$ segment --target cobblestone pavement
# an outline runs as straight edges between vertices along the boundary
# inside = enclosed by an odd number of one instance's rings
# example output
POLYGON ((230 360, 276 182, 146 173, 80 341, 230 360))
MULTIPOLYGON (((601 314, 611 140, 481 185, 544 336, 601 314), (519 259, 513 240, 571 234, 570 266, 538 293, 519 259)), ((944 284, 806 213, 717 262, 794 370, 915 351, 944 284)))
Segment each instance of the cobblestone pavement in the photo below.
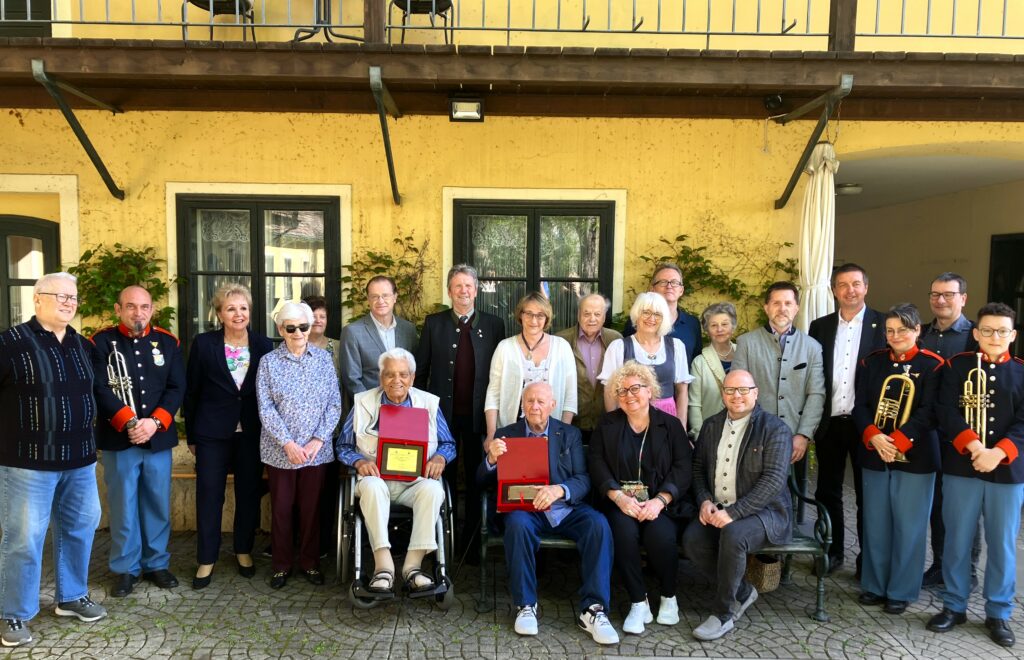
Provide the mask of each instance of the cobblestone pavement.
MULTIPOLYGON (((792 583, 760 598, 729 635, 713 643, 699 643, 689 633, 709 615, 710 586, 686 561, 681 565, 679 591, 682 621, 672 628, 651 624, 642 636, 623 635, 620 645, 601 648, 575 626, 575 591, 579 585, 574 554, 564 551, 549 551, 542 560, 540 636, 525 639, 514 634, 500 551, 492 565, 494 611, 483 614, 476 612, 477 567, 465 565, 455 570, 456 601, 447 612, 427 602, 402 600, 371 610, 354 609, 347 600, 345 588, 333 583, 333 561, 324 561, 329 584, 317 588, 296 577, 278 592, 268 587, 269 559, 259 557, 257 577, 247 581, 235 572, 233 557, 225 551, 215 570, 211 587, 194 592, 189 584, 194 567, 194 534, 174 534, 172 568, 183 584, 167 592, 142 582, 128 598, 118 599, 107 596, 111 577, 106 565, 110 535, 98 532, 92 564, 92 597, 110 610, 109 618, 92 624, 73 622, 53 615, 53 574, 48 550, 44 566, 42 611, 30 624, 36 641, 24 648, 0 651, 0 658, 158 658, 409 658, 654 657, 658 656, 740 658, 1019 658, 1024 642, 1013 652, 992 644, 983 627, 984 611, 979 591, 971 598, 968 623, 940 636, 924 630, 925 621, 942 605, 937 595, 927 591, 903 616, 888 616, 878 607, 865 608, 857 603, 858 588, 851 569, 853 550, 847 551, 847 567, 828 579, 827 608, 832 621, 821 625, 805 614, 813 603, 815 581, 808 562, 797 560, 792 583)), ((619 632, 627 606, 623 590, 614 592, 612 620, 619 632)), ((1017 623, 1015 632, 1024 638, 1024 627, 1017 623)), ((1024 601, 1018 588, 1017 613, 1024 601)), ((846 536, 855 544, 853 529, 846 536)))

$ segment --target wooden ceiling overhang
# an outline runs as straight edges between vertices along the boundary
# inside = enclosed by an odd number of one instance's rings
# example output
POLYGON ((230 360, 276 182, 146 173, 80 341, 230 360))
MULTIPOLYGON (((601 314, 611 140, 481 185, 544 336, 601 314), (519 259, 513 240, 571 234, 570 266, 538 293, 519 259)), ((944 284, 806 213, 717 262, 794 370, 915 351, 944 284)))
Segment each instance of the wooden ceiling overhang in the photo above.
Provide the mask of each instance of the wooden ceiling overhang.
MULTIPOLYGON (((842 74, 853 74, 857 84, 841 106, 843 119, 1019 121, 1024 117, 1024 56, 994 54, 685 50, 594 48, 388 45, 271 42, 265 43, 29 38, 0 38, 0 106, 16 108, 53 108, 53 99, 32 78, 31 60, 43 60, 48 73, 126 111, 186 110, 377 113, 368 75, 371 66, 380 67, 384 81, 403 114, 445 114, 450 93, 475 93, 485 97, 487 115, 597 117, 766 118, 765 96, 780 95, 783 103, 770 114, 784 113, 836 86, 842 74)), ((73 98, 73 107, 89 107, 73 98)))

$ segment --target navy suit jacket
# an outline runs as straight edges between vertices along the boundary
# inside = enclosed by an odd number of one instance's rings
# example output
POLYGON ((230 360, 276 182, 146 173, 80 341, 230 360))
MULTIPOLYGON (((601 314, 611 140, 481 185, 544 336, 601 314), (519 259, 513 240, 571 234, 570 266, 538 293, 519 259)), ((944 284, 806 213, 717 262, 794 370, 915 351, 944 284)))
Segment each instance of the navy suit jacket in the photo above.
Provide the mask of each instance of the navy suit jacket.
MULTIPOLYGON (((587 462, 582 443, 580 429, 549 417, 548 453, 550 485, 562 485, 567 488, 569 497, 564 501, 571 506, 575 506, 585 501, 590 489, 590 480, 587 470, 587 462)), ((486 454, 478 469, 477 480, 482 489, 497 484, 497 469, 488 469, 486 454)), ((520 419, 515 423, 497 430, 494 437, 525 437, 527 433, 525 419, 520 419)))
MULTIPOLYGON (((822 438, 827 433, 831 412, 832 386, 835 341, 838 329, 839 310, 812 321, 808 334, 822 345, 823 370, 825 377, 825 402, 822 418, 815 435, 816 440, 822 438)), ((888 347, 885 335, 885 314, 867 307, 864 316, 857 358, 857 364, 873 352, 888 347)))
MULTIPOLYGON (((417 368, 415 386, 439 397, 446 421, 453 422, 453 383, 458 340, 457 324, 452 310, 448 309, 426 316, 416 356, 417 368)), ((474 377, 472 407, 473 429, 476 433, 484 434, 486 427, 483 411, 492 356, 497 346, 505 337, 505 327, 503 321, 496 316, 476 309, 472 322, 471 342, 474 356, 474 377)))
POLYGON ((197 439, 215 440, 231 438, 240 422, 244 434, 258 439, 261 428, 257 402, 256 379, 260 359, 274 348, 271 339, 248 330, 248 337, 251 362, 241 388, 237 387, 228 369, 224 354, 224 331, 220 329, 196 335, 189 353, 186 374, 187 389, 183 409, 188 444, 196 444, 197 439))

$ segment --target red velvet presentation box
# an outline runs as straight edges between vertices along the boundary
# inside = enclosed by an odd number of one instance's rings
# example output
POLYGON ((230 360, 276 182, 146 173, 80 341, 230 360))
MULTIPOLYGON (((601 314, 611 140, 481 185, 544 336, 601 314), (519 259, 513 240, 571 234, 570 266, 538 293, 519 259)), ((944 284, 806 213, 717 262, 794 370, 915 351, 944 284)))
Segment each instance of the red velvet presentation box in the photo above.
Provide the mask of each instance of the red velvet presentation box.
POLYGON ((427 409, 387 405, 383 405, 380 410, 379 419, 379 437, 377 453, 377 465, 382 478, 387 480, 412 481, 423 475, 426 463, 429 432, 429 417, 427 409))
POLYGON ((523 437, 519 438, 503 438, 507 446, 507 452, 499 457, 497 466, 498 486, 497 511, 502 512, 517 510, 534 510, 533 501, 535 488, 548 485, 550 481, 547 437, 523 437))

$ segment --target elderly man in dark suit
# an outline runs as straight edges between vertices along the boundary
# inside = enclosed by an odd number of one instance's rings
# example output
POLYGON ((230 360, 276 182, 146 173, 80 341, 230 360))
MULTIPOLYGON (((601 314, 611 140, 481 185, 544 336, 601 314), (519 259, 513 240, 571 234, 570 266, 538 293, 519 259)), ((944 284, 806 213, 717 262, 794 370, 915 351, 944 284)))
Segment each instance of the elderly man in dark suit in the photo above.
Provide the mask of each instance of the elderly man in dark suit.
MULTIPOLYGON (((842 495, 848 454, 852 463, 856 505, 858 548, 863 535, 862 506, 862 469, 855 459, 858 446, 862 441, 852 417, 855 394, 855 371, 861 360, 871 353, 886 347, 885 328, 885 315, 866 306, 865 299, 868 289, 868 275, 862 267, 853 262, 835 268, 831 280, 832 291, 838 304, 838 310, 812 321, 808 334, 821 344, 825 379, 825 405, 821 423, 815 435, 815 442, 819 472, 815 496, 828 510, 833 526, 833 543, 830 552, 829 573, 843 566, 844 559, 845 535, 842 495)), ((858 551, 857 575, 860 571, 860 555, 858 551)))
POLYGON ((572 348, 577 370, 577 399, 578 413, 573 421, 581 431, 584 444, 589 444, 590 436, 605 411, 604 403, 603 384, 596 379, 601 370, 605 351, 611 342, 622 337, 620 333, 612 329, 603 327, 611 303, 603 294, 593 293, 582 297, 578 304, 578 323, 556 334, 567 340, 572 348))
POLYGON ((460 460, 446 468, 445 477, 454 488, 457 483, 458 466, 462 464, 465 483, 465 507, 457 507, 464 512, 464 522, 457 537, 460 555, 467 551, 471 562, 478 556, 478 542, 470 543, 480 525, 479 494, 474 473, 482 458, 482 442, 486 430, 483 410, 491 359, 497 344, 505 338, 505 326, 500 318, 474 308, 479 286, 477 271, 469 265, 459 264, 449 270, 447 279, 452 308, 426 316, 416 358, 418 365, 415 386, 439 397, 441 408, 455 439, 460 460))
POLYGON ((342 386, 348 397, 377 387, 379 383, 378 359, 384 352, 400 347, 415 354, 417 342, 416 328, 412 323, 395 315, 394 310, 397 299, 397 285, 391 277, 381 275, 371 278, 366 286, 366 293, 370 309, 369 313, 346 326, 341 334, 342 356, 342 386))
POLYGON ((726 409, 706 420, 698 437, 693 466, 693 487, 699 507, 699 518, 690 523, 684 533, 683 544, 687 555, 706 575, 715 576, 717 587, 711 616, 692 632, 696 638, 705 641, 717 639, 733 629, 734 624, 758 597, 756 589, 744 579, 747 554, 769 543, 784 543, 790 538, 790 497, 786 485, 792 446, 792 432, 781 419, 757 406, 758 391, 751 373, 733 369, 724 379, 723 398, 726 409))
POLYGON ((551 386, 544 381, 527 385, 522 394, 522 409, 525 417, 510 425, 497 430, 495 439, 490 441, 485 458, 479 465, 477 476, 480 485, 495 484, 498 462, 508 448, 503 438, 547 437, 550 485, 540 487, 533 503, 533 510, 516 510, 500 515, 504 528, 504 543, 509 586, 517 612, 514 628, 519 635, 538 635, 536 558, 542 536, 558 536, 575 540, 579 553, 583 583, 580 590, 577 625, 600 644, 617 644, 620 638, 606 615, 609 604, 613 548, 611 531, 605 517, 584 501, 591 487, 579 430, 552 417, 556 402, 551 386))

